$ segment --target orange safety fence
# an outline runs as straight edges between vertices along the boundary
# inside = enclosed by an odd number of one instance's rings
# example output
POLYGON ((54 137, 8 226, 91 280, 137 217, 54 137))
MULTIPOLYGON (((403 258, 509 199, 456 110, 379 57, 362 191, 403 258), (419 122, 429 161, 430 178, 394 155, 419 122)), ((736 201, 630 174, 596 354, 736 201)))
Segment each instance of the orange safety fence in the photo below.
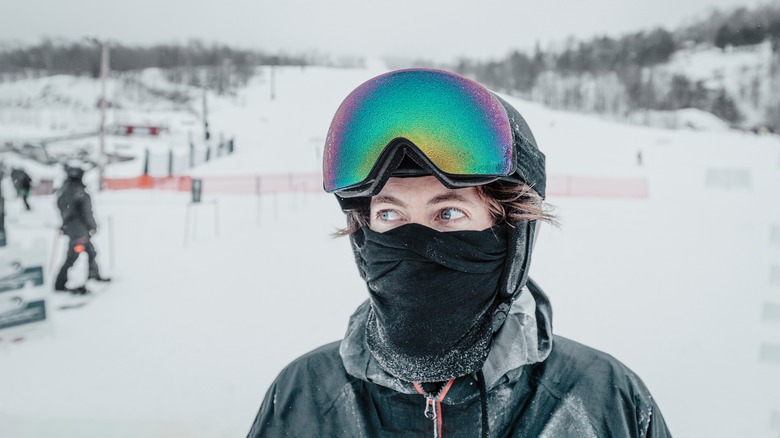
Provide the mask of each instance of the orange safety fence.
POLYGON ((179 191, 191 191, 192 178, 188 176, 154 177, 147 175, 140 175, 140 176, 128 178, 104 178, 104 188, 111 190, 148 189, 172 190, 179 191))
MULTIPOLYGON (((221 176, 210 176, 196 177, 202 181, 202 189, 204 193, 255 194, 297 192, 317 192, 322 191, 322 179, 319 173, 313 172, 311 173, 298 173, 276 174, 221 176)), ((191 191, 193 177, 187 176, 155 177, 146 175, 136 177, 128 178, 104 178, 104 187, 109 190, 152 189, 180 191, 191 191)))
MULTIPOLYGON (((198 178, 202 180, 203 193, 248 194, 322 192, 322 177, 318 172, 303 173, 221 176, 206 176, 198 178)), ((547 196, 601 197, 648 198, 648 181, 644 178, 614 178, 565 175, 550 175, 547 182, 547 196)), ((112 190, 141 189, 151 189, 181 191, 190 191, 192 187, 192 176, 155 177, 144 175, 139 177, 121 179, 113 178, 105 178, 105 188, 112 190)))

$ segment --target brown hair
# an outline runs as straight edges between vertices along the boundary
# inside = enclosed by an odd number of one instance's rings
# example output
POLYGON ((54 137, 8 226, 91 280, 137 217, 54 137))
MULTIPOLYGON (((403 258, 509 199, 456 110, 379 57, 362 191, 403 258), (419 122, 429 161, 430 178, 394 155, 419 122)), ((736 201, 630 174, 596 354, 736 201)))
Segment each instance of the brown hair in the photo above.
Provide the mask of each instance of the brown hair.
MULTIPOLYGON (((526 184, 517 184, 498 181, 481 186, 476 186, 477 193, 487 204, 496 225, 506 223, 511 226, 524 221, 540 220, 555 225, 559 224, 556 217, 552 212, 553 207, 546 203, 536 191, 526 184)), ((344 211, 347 218, 347 226, 333 233, 334 237, 349 235, 357 231, 362 227, 369 225, 370 200, 368 197, 362 207, 344 211)))

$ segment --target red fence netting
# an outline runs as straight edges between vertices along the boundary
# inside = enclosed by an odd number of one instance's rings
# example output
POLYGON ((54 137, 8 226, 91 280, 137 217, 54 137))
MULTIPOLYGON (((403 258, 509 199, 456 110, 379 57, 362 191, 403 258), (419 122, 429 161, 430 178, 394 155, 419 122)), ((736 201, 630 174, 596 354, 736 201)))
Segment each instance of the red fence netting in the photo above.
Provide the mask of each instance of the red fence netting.
MULTIPOLYGON (((200 177, 204 193, 247 194, 322 192, 322 177, 318 172, 311 173, 299 173, 200 177)), ((547 196, 648 198, 648 184, 646 178, 609 178, 566 175, 562 176, 553 175, 548 177, 547 186, 547 196)), ((187 176, 155 177, 143 175, 137 177, 124 179, 112 178, 105 178, 105 188, 112 190, 141 189, 151 189, 181 191, 191 191, 193 177, 187 176)))

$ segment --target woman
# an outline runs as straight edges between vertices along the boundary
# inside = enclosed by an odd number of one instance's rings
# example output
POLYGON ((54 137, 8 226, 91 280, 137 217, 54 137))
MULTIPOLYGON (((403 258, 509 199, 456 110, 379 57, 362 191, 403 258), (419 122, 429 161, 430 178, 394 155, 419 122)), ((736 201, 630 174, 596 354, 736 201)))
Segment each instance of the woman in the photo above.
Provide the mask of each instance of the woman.
POLYGON ((355 89, 338 108, 327 136, 323 168, 325 190, 334 194, 347 215, 347 227, 340 234, 349 235, 359 270, 368 287, 369 299, 354 312, 343 340, 322 347, 294 361, 279 376, 267 393, 249 437, 433 436, 460 437, 665 437, 670 435, 656 404, 639 378, 611 356, 552 334, 550 300, 528 276, 538 222, 555 220, 544 208, 545 184, 544 159, 524 118, 510 105, 473 81, 444 71, 415 69, 396 71, 372 79, 355 89))

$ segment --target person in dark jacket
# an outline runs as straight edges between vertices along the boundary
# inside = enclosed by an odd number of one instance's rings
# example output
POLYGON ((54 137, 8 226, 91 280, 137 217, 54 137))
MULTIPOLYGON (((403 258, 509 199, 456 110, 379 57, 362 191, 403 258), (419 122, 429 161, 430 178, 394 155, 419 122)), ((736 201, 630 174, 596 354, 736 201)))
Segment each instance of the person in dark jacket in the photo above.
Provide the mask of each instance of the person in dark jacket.
POLYGON ((104 282, 111 280, 101 276, 96 259, 97 253, 90 239, 97 232, 97 225, 93 215, 91 199, 82 180, 85 171, 81 165, 72 163, 65 166, 67 178, 58 192, 57 204, 62 217, 62 231, 69 239, 67 252, 65 260, 56 278, 54 287, 55 291, 68 291, 76 293, 88 293, 85 286, 70 288, 66 286, 68 272, 82 252, 88 255, 88 279, 104 282))
POLYGON ((27 174, 23 168, 13 168, 10 175, 15 189, 18 195, 22 200, 26 210, 32 210, 28 201, 32 184, 32 180, 29 174, 27 174))
POLYGON ((325 141, 323 169, 325 191, 334 193, 348 220, 342 234, 349 235, 359 272, 367 285, 369 297, 352 315, 344 338, 300 357, 283 370, 268 391, 249 432, 248 437, 508 437, 581 438, 632 437, 659 438, 671 436, 658 407, 640 378, 611 356, 552 333, 552 313, 549 298, 528 275, 538 223, 555 220, 545 207, 545 159, 523 117, 508 103, 472 80, 440 70, 413 69, 390 72, 370 80, 353 91, 338 108, 325 141))

